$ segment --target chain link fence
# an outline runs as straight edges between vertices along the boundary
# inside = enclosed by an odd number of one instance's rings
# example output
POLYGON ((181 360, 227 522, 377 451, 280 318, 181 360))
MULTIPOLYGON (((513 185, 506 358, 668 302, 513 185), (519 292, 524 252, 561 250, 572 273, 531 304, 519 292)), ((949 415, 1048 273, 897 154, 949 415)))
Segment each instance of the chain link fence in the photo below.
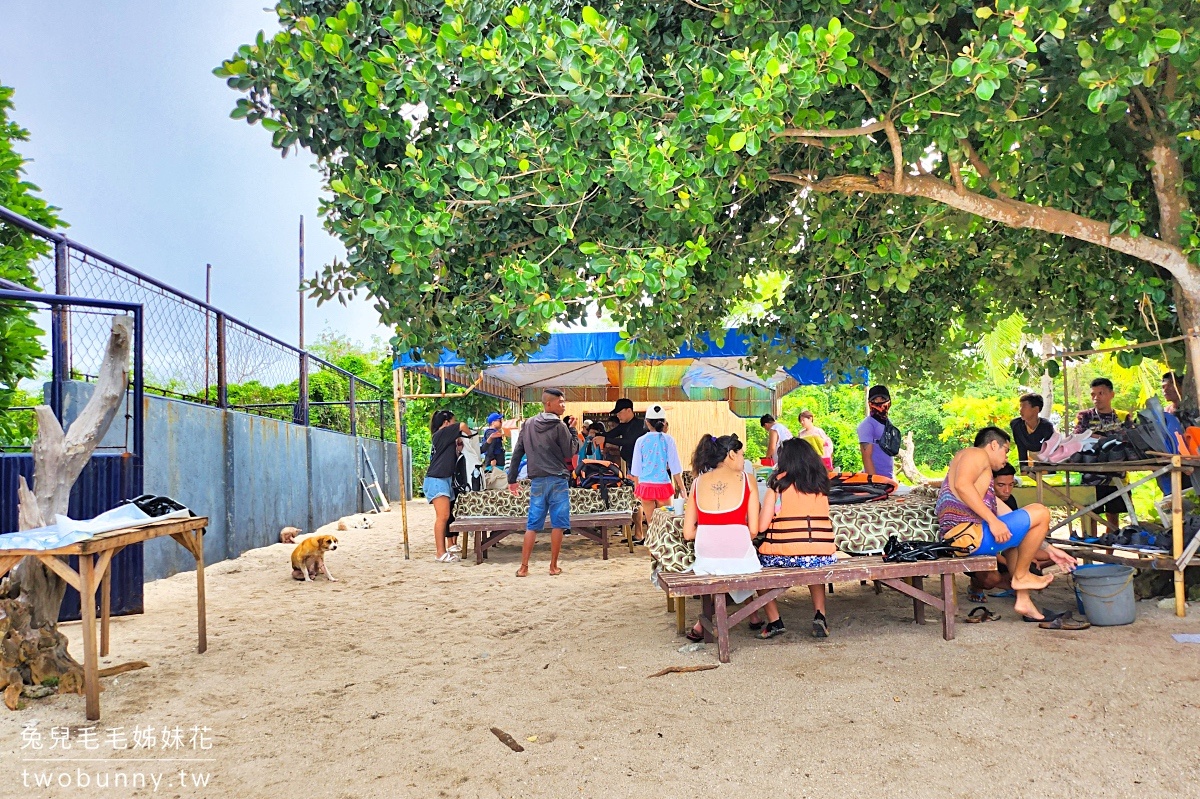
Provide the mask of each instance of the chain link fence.
MULTIPOLYGON (((47 254, 35 258, 31 264, 45 292, 139 304, 144 308, 144 380, 146 392, 366 437, 396 440, 390 392, 236 319, 210 305, 6 210, 0 207, 0 222, 19 226, 52 244, 47 254)), ((75 307, 63 312, 62 336, 69 378, 94 380, 109 336, 108 317, 75 307)), ((49 313, 37 317, 43 330, 49 330, 49 313)))

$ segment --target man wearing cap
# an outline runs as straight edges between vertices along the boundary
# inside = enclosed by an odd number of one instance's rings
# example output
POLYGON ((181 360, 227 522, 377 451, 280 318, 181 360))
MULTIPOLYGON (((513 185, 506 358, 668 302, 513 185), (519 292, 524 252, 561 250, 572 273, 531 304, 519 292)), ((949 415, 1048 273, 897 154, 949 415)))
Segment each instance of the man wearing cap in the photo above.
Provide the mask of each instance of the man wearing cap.
POLYGON ((632 463, 635 444, 640 437, 646 433, 646 429, 643 423, 635 418, 632 401, 626 398, 622 398, 617 401, 611 415, 617 416, 618 424, 608 432, 605 439, 606 444, 619 446, 626 469, 632 463))
POLYGON ((548 513, 551 526, 551 557, 549 571, 552 576, 562 573, 557 563, 564 532, 570 525, 570 500, 568 486, 568 464, 577 451, 577 446, 561 417, 565 410, 565 396, 560 389, 546 388, 542 396, 543 411, 521 427, 508 472, 509 492, 519 497, 518 474, 522 455, 527 457, 528 476, 531 480, 530 504, 522 550, 522 562, 516 576, 525 578, 537 533, 544 529, 548 513))
MULTIPOLYGON (((890 424, 888 417, 891 402, 890 391, 884 386, 878 385, 870 388, 868 392, 869 413, 857 429, 864 469, 867 474, 894 478, 894 453, 889 453, 880 444, 890 424)), ((894 442, 887 442, 889 446, 894 442)))
POLYGON ((482 444, 483 466, 486 471, 495 468, 504 469, 505 463, 503 416, 500 412, 493 412, 487 417, 486 424, 487 431, 484 435, 482 444))

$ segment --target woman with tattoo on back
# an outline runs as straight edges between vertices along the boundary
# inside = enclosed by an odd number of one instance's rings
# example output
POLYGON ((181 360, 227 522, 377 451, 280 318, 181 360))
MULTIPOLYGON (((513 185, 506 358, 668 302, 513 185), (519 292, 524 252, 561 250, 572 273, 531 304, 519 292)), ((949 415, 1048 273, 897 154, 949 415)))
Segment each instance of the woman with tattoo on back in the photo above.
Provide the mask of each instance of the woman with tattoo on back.
MULTIPOLYGON (((704 435, 693 456, 693 472, 696 476, 685 506, 683 539, 695 541, 694 573, 700 575, 726 575, 758 572, 762 568, 752 541, 751 529, 757 530, 759 508, 757 487, 744 471, 743 443, 734 435, 716 437, 704 435)), ((771 629, 783 632, 783 626, 774 602, 765 606, 771 629)), ((686 634, 690 641, 703 641, 703 631, 698 623, 686 634)), ((753 591, 739 591, 730 594, 735 603, 741 603, 753 596, 753 591)), ((750 625, 752 629, 761 628, 762 622, 755 620, 750 625)))

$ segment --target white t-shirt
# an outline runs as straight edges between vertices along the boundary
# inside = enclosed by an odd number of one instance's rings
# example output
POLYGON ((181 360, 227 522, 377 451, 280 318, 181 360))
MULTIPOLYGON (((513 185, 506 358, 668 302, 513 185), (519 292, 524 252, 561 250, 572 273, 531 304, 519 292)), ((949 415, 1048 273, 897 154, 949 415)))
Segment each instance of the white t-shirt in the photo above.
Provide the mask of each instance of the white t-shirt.
POLYGON ((778 445, 794 437, 790 430, 781 422, 776 421, 773 425, 772 429, 778 434, 778 445))

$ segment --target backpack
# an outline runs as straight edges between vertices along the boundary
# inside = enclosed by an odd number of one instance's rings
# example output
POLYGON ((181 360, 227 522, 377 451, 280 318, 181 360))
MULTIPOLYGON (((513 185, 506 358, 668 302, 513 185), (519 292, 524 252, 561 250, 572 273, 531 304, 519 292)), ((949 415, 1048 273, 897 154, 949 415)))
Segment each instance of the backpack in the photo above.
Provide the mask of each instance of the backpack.
POLYGON ((618 487, 632 487, 632 481, 621 476, 620 472, 614 467, 605 466, 598 464, 587 464, 577 481, 578 487, 599 490, 605 507, 610 509, 610 489, 618 487))
POLYGON ((884 429, 876 443, 889 457, 895 457, 900 453, 902 444, 902 438, 900 430, 888 420, 884 422, 884 429))

